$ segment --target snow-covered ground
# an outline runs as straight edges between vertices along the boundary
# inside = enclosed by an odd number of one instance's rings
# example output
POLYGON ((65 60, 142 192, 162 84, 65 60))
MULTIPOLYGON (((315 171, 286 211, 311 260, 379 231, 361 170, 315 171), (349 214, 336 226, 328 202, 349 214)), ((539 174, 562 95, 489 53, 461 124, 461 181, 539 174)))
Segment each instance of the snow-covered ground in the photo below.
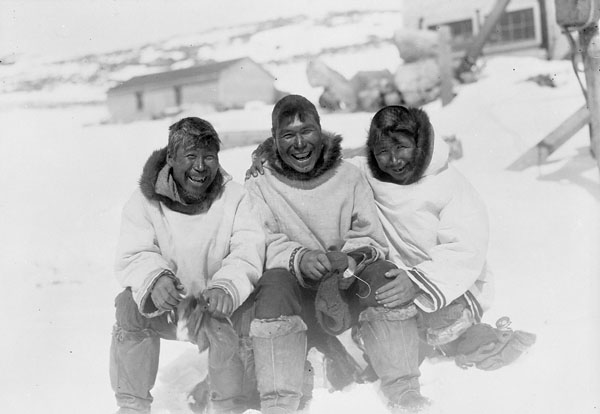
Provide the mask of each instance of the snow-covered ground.
MULTIPOLYGON (((423 393, 434 401, 430 413, 600 413, 600 181, 598 168, 589 153, 589 135, 585 127, 544 163, 521 172, 508 171, 506 167, 583 104, 583 98, 568 62, 550 62, 531 58, 499 57, 488 60, 481 81, 458 88, 455 100, 446 108, 435 102, 426 106, 439 134, 456 134, 463 144, 465 157, 455 163, 481 192, 489 208, 492 234, 489 259, 496 278, 496 303, 483 320, 492 323, 500 316, 510 315, 514 328, 537 333, 537 343, 512 365, 495 372, 460 369, 450 361, 426 361, 422 367, 423 393), (555 88, 542 87, 525 79, 538 74, 552 74, 559 85, 555 88)), ((0 413, 108 413, 116 410, 108 377, 108 354, 113 318, 113 299, 119 289, 113 275, 112 264, 122 206, 137 183, 142 165, 151 151, 165 145, 169 119, 116 125, 103 123, 107 116, 103 107, 78 106, 60 109, 3 109, 0 113, 0 229, 0 260, 4 335, 0 343, 0 413)), ((155 393, 155 412, 164 413, 181 408, 184 388, 202 375, 206 365, 200 355, 197 367, 182 365, 180 354, 197 355, 191 344, 164 342, 161 367, 155 393)), ((318 370, 315 397, 308 413, 387 413, 379 399, 376 384, 352 386, 341 392, 328 393, 318 370)), ((344 134, 347 149, 363 144, 371 113, 323 114, 323 127, 344 134)), ((224 132, 229 126, 269 129, 270 107, 240 111, 200 114, 224 132)), ((252 146, 222 151, 221 162, 241 183, 252 146)), ((287 85, 306 84, 304 79, 287 78, 287 85)))

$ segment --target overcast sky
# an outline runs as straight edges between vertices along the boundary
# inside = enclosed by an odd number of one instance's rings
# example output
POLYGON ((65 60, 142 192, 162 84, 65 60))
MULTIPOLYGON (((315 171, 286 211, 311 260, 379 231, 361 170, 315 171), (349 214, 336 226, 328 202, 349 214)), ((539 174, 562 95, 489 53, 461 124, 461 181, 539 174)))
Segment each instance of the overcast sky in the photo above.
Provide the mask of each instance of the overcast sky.
POLYGON ((34 54, 42 57, 57 58, 119 49, 167 38, 173 35, 195 33, 213 27, 277 17, 302 14, 318 14, 328 10, 359 9, 400 9, 401 0, 298 0, 170 0, 0 0, 0 57, 8 58, 34 54))

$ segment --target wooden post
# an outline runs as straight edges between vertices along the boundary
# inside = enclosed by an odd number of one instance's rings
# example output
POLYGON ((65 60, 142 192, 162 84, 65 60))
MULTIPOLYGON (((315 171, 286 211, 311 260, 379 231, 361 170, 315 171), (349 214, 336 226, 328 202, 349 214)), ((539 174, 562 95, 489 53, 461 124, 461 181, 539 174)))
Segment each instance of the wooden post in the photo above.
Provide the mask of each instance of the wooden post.
POLYGON ((443 107, 451 102, 454 98, 453 85, 453 74, 450 27, 446 26, 441 26, 438 30, 439 46, 438 63, 440 70, 440 94, 443 107))
POLYGON ((482 52, 484 46, 492 32, 502 15, 510 0, 497 0, 496 4, 486 19, 480 31, 474 39, 472 44, 470 45, 457 70, 458 77, 463 73, 469 71, 476 61, 482 52))
POLYGON ((595 23, 579 31, 580 42, 583 58, 587 90, 587 101, 589 112, 591 116, 590 125, 591 148, 600 172, 600 38, 599 25, 600 21, 596 21, 595 23))

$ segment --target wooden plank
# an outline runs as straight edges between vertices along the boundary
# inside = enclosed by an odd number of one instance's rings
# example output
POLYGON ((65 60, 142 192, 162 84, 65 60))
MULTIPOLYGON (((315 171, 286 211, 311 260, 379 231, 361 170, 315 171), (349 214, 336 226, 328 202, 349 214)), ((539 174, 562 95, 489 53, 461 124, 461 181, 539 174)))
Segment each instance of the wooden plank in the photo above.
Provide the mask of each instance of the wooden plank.
POLYGON ((555 129, 533 147, 526 152, 509 166, 507 170, 519 171, 534 165, 538 165, 544 161, 557 149, 572 137, 578 131, 590 122, 590 113, 585 104, 555 129))
POLYGON ((468 48, 457 70, 457 74, 458 76, 464 72, 470 71, 472 66, 474 65, 483 50, 484 46, 496 25, 499 21, 507 6, 510 0, 497 0, 497 1, 489 15, 487 17, 481 29, 468 48))
POLYGON ((271 136, 271 131, 266 129, 264 130, 251 130, 229 131, 219 131, 219 136, 222 143, 223 149, 260 144, 265 140, 271 136))
MULTIPOLYGON (((587 92, 587 103, 591 114, 590 127, 590 145, 600 171, 600 33, 599 28, 600 20, 595 23, 579 31, 580 46, 582 50, 583 61, 585 73, 587 92)), ((596 3, 599 9, 600 4, 596 3)))
POLYGON ((439 43, 438 63, 440 68, 440 94, 443 107, 447 105, 454 99, 453 84, 454 73, 453 69, 451 45, 451 37, 450 28, 447 26, 441 26, 438 31, 439 43))

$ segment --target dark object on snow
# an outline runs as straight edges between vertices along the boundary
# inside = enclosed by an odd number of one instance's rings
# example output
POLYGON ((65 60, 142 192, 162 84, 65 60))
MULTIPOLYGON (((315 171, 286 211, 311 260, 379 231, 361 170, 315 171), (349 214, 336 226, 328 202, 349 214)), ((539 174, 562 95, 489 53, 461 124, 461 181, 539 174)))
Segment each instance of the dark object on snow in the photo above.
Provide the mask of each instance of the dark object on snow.
POLYGON ((546 74, 541 74, 539 75, 533 76, 526 79, 528 81, 534 82, 540 86, 552 87, 556 87, 556 84, 552 75, 546 74))
POLYGON ((524 352, 536 342, 536 335, 528 332, 518 330, 514 331, 508 328, 508 324, 504 323, 508 318, 501 318, 496 324, 503 329, 495 328, 487 324, 477 324, 470 327, 457 341, 455 363, 462 368, 474 367, 484 370, 496 370, 513 362, 524 352))

